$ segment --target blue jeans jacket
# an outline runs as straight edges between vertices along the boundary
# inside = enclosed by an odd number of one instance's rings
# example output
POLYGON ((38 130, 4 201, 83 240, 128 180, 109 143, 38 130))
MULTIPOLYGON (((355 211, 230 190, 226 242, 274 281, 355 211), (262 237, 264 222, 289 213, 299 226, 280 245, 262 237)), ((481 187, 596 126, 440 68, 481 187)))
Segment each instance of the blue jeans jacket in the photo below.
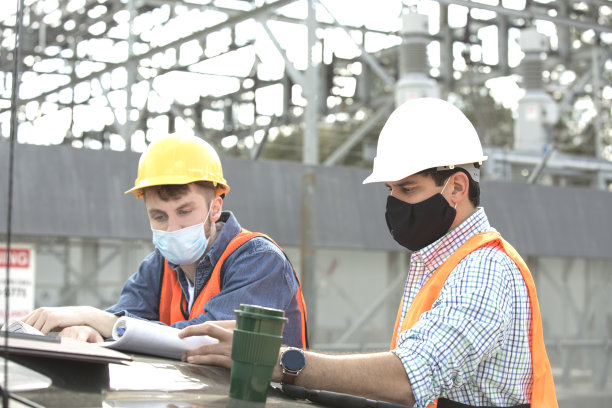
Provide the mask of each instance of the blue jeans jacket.
MULTIPOLYGON (((174 323, 173 327, 181 328, 211 320, 235 320, 234 310, 241 304, 252 304, 284 310, 288 320, 283 333, 283 344, 303 348, 301 314, 296 295, 298 284, 292 265, 282 250, 265 238, 257 237, 248 241, 229 256, 222 266, 221 292, 208 301, 204 308, 205 312, 193 319, 174 323)), ((159 295, 161 287, 161 271, 164 265, 164 259, 157 249, 142 261, 137 272, 128 279, 123 288, 118 302, 106 310, 119 316, 128 316, 155 321, 159 321, 159 295)), ((241 227, 234 215, 228 211, 223 211, 219 222, 223 223, 219 235, 197 266, 195 277, 195 298, 208 282, 216 263, 231 240, 241 231, 241 227)), ((185 298, 189 299, 187 279, 179 265, 170 265, 176 270, 185 298)))

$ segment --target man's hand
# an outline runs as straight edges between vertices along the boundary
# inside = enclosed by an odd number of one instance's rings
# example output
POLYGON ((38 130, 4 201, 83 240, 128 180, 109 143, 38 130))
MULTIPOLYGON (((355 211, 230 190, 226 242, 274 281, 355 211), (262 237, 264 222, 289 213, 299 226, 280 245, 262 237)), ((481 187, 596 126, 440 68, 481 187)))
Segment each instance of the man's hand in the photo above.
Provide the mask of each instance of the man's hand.
POLYGON ((35 310, 23 318, 22 321, 37 329, 46 335, 50 332, 59 330, 74 326, 80 326, 87 325, 94 329, 103 337, 111 337, 112 328, 118 317, 105 311, 88 306, 70 306, 68 307, 43 307, 35 310))
POLYGON ((66 328, 59 332, 58 336, 66 338, 70 338, 91 343, 103 342, 104 340, 100 333, 94 329, 88 326, 72 326, 66 328))
POLYGON ((56 329, 62 329, 67 327, 85 324, 85 311, 83 307, 43 307, 35 310, 26 316, 21 320, 40 331, 45 335, 56 329))
POLYGON ((235 327, 235 321, 210 321, 200 324, 186 327, 179 332, 179 337, 183 338, 198 335, 206 335, 218 339, 219 343, 203 345, 197 348, 184 353, 181 359, 184 361, 197 364, 204 364, 220 366, 227 368, 231 368, 231 356, 233 336, 233 331, 235 327))

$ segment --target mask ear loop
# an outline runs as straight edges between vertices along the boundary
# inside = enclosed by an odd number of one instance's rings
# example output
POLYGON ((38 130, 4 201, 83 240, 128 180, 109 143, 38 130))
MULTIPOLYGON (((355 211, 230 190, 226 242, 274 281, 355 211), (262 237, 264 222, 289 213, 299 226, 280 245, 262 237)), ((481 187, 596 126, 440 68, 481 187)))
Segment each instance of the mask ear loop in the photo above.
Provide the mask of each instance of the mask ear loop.
POLYGON ((212 205, 214 201, 214 198, 211 202, 207 215, 204 221, 204 225, 205 224, 209 217, 212 209, 212 205))
POLYGON ((447 185, 449 180, 450 180, 450 176, 446 181, 444 185, 443 190, 439 193, 441 194, 443 193, 447 185))
MULTIPOLYGON (((213 198, 209 207, 208 213, 204 221, 203 220, 203 225, 205 225, 208 220, 212 209, 212 205, 214 201, 214 199, 213 198)), ((212 228, 214 228, 214 224, 212 222, 211 224, 211 234, 209 235, 212 235, 212 228)), ((210 239, 210 237, 207 238, 210 239)))
MULTIPOLYGON (((450 179, 450 176, 446 181, 444 185, 443 190, 439 193, 441 194, 443 193, 450 179)), ((454 209, 456 209, 457 205, 457 203, 454 204, 454 209)))

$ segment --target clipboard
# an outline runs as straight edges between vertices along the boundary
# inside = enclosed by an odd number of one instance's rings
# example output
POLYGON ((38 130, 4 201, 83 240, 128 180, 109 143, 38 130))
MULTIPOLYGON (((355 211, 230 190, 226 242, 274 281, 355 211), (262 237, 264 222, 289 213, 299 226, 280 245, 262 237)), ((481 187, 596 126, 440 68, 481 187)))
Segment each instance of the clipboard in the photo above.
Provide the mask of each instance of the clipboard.
POLYGON ((120 352, 72 339, 56 338, 60 341, 49 339, 45 336, 20 334, 16 335, 10 333, 0 332, 0 354, 6 356, 10 360, 27 367, 50 378, 54 386, 79 391, 99 391, 108 389, 109 381, 108 364, 126 364, 134 359, 133 357, 120 352))

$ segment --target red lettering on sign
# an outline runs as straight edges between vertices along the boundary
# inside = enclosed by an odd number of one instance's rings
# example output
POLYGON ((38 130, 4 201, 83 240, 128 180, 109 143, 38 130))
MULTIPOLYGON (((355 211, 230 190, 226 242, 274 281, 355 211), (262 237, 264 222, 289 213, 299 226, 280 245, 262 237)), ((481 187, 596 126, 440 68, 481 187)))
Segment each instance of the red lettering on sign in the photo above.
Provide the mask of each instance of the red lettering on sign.
MULTIPOLYGON (((10 253, 9 260, 10 267, 27 268, 30 266, 30 249, 11 249, 10 253)), ((0 267, 7 267, 7 252, 5 248, 0 248, 0 267)))

